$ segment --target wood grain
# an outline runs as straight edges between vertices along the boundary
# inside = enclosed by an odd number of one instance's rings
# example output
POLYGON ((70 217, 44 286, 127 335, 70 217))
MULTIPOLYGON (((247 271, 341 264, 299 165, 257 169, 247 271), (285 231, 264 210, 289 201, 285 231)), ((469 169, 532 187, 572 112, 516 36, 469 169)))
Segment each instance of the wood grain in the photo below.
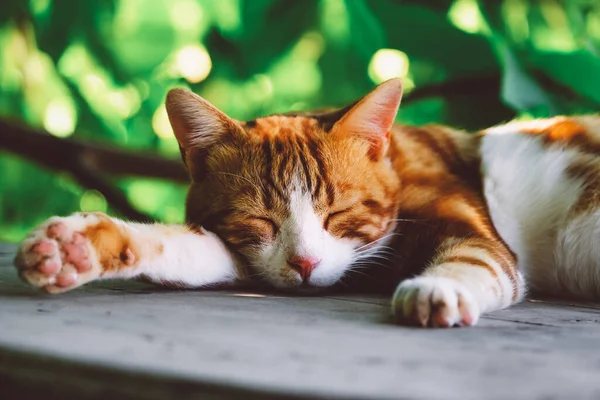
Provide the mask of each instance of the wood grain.
POLYGON ((138 283, 112 282, 91 285, 63 295, 51 296, 29 289, 19 282, 5 254, 0 272, 0 393, 27 398, 60 398, 66 394, 83 398, 142 398, 147 399, 190 398, 370 398, 479 399, 598 398, 600 394, 600 311, 590 304, 580 305, 549 301, 525 302, 515 307, 485 316, 477 327, 468 329, 426 330, 394 326, 388 323, 388 298, 352 295, 310 297, 230 291, 169 291, 138 283))

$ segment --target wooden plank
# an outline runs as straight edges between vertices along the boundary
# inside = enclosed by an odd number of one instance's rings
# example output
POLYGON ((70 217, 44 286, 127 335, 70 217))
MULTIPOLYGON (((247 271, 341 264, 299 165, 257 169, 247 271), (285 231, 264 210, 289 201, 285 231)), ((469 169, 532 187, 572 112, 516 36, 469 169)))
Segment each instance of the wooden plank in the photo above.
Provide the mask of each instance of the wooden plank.
POLYGON ((26 387, 38 394, 59 387, 48 382, 60 382, 69 392, 92 398, 99 398, 111 392, 111 397, 170 398, 175 396, 213 398, 238 398, 242 396, 284 396, 346 398, 442 398, 471 399, 598 398, 600 394, 600 311, 591 308, 581 308, 562 303, 526 302, 510 309, 490 314, 473 329, 427 330, 394 326, 389 321, 387 298, 359 295, 314 297, 235 291, 167 291, 136 283, 101 283, 59 296, 46 295, 20 285, 12 268, 5 265, 0 271, 0 382, 15 390, 26 387))

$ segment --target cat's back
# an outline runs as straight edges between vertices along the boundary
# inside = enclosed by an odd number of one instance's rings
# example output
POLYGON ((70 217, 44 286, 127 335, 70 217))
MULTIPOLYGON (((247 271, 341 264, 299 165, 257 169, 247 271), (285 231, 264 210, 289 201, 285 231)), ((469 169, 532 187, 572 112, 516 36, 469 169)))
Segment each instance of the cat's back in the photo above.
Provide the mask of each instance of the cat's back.
POLYGON ((600 228, 600 117, 596 116, 559 117, 529 121, 518 121, 484 130, 480 144, 481 168, 484 195, 494 224, 500 235, 517 255, 520 268, 528 275, 531 288, 549 293, 569 292, 590 297, 600 295, 600 247, 596 243, 600 228))

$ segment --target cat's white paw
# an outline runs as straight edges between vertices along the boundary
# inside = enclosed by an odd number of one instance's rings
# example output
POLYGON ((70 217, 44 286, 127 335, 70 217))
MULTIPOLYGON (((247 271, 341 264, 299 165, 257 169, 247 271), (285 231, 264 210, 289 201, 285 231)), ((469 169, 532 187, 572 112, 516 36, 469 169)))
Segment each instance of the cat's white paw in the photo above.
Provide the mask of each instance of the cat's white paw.
POLYGON ((14 263, 22 280, 33 286, 42 288, 48 292, 55 293, 67 291, 99 277, 102 272, 95 250, 86 234, 87 228, 99 224, 99 215, 95 214, 79 213, 65 218, 55 217, 51 218, 35 229, 23 240, 19 247, 14 263))
POLYGON ((475 325, 480 315, 479 307, 469 290, 459 282, 451 278, 431 276, 423 276, 403 281, 397 288, 392 301, 392 311, 398 322, 403 323, 416 324, 426 327, 437 327, 470 326, 475 325))

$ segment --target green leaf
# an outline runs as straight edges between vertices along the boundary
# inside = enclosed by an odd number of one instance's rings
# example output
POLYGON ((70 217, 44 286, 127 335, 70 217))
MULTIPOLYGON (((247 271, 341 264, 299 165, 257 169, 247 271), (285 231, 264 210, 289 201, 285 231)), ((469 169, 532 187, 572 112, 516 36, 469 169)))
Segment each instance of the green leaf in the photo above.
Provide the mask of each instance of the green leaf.
POLYGON ((220 35, 212 35, 212 40, 208 43, 210 52, 218 55, 234 67, 238 76, 246 79, 258 73, 264 72, 272 63, 284 53, 312 26, 316 25, 318 0, 291 1, 287 0, 241 0, 241 17, 243 24, 242 30, 227 38, 224 32, 220 35))
POLYGON ((385 32, 381 24, 371 10, 367 5, 364 0, 352 0, 345 3, 347 8, 350 30, 350 41, 354 50, 359 56, 363 57, 368 61, 376 51, 387 46, 387 41, 385 32))
POLYGON ((548 52, 537 52, 532 55, 530 61, 533 66, 543 71, 550 77, 556 81, 568 86, 578 93, 600 104, 600 59, 587 51, 581 50, 570 53, 548 52))
POLYGON ((432 62, 445 71, 447 76, 463 76, 475 73, 489 72, 498 69, 497 63, 490 45, 483 37, 463 32, 451 24, 444 14, 423 7, 380 1, 374 1, 369 3, 372 9, 386 32, 389 46, 404 51, 411 58, 416 58, 432 62))
POLYGON ((528 111, 539 117, 554 115, 559 112, 558 108, 554 101, 535 80, 521 66, 517 58, 508 46, 502 42, 498 42, 498 54, 503 67, 501 94, 506 103, 518 111, 528 111))

